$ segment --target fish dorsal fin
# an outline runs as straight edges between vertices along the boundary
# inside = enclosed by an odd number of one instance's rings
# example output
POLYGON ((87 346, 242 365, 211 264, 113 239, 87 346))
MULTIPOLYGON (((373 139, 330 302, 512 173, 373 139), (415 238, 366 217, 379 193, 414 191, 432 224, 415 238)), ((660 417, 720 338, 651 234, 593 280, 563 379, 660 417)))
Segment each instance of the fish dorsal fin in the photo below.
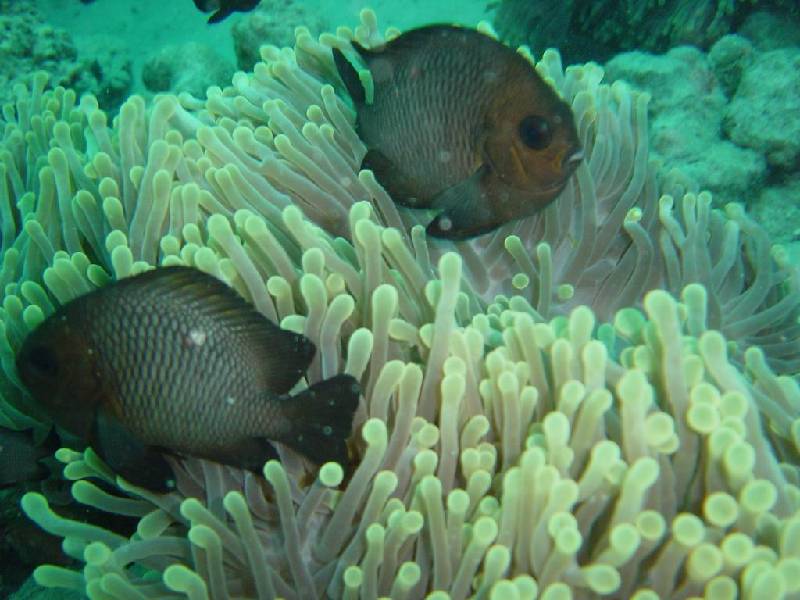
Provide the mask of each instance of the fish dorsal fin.
MULTIPOLYGON (((381 49, 393 54, 410 51, 416 54, 425 49, 445 43, 454 43, 458 40, 462 40, 466 37, 471 38, 475 36, 484 36, 479 32, 473 29, 456 25, 442 24, 431 24, 407 30, 387 42, 381 49)), ((363 55, 368 63, 372 57, 363 55)), ((480 41, 483 38, 477 37, 480 41)))
POLYGON ((124 295, 126 287, 144 286, 154 300, 160 297, 167 299, 173 308, 177 305, 178 310, 188 308, 214 321, 243 340, 247 347, 253 348, 257 356, 263 357, 261 375, 267 389, 274 394, 286 394, 305 372, 315 353, 315 345, 305 336, 281 328, 259 312, 234 290, 215 277, 192 267, 172 266, 158 268, 118 282, 124 295))

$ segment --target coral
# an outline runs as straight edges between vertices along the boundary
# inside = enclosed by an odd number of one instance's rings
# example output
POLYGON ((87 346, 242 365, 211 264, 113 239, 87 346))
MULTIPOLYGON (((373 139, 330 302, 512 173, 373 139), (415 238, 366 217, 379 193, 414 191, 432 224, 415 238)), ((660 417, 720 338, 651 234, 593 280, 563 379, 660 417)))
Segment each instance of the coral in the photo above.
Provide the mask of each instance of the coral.
POLYGON ((257 62, 261 60, 259 49, 265 44, 281 47, 291 47, 294 43, 294 29, 301 24, 315 36, 325 30, 325 26, 316 12, 308 10, 303 4, 288 0, 272 0, 268 2, 261 2, 253 11, 243 14, 234 24, 231 30, 238 68, 244 71, 251 71, 257 62))
POLYGON ((739 85, 744 70, 752 63, 754 56, 754 47, 745 37, 737 35, 725 35, 713 45, 708 54, 708 58, 712 68, 725 94, 729 99, 735 92, 739 85))
POLYGON ((91 523, 61 517, 36 493, 23 498, 23 510, 46 530, 64 538, 64 552, 86 564, 81 572, 42 566, 35 575, 42 585, 83 589, 96 598, 167 597, 426 597, 631 597, 710 594, 759 598, 795 591, 800 500, 798 461, 800 390, 787 373, 798 369, 798 281, 782 253, 736 204, 716 211, 707 193, 683 194, 680 179, 660 177, 647 152, 647 95, 602 83, 603 71, 594 64, 562 69, 558 53, 547 52, 536 66, 573 106, 587 157, 563 196, 541 214, 474 241, 455 244, 426 242, 418 213, 399 212, 369 171, 358 171, 364 149, 353 128, 354 112, 336 94, 330 45, 381 43, 373 15, 366 12, 358 29, 316 39, 300 28, 294 50, 264 47, 252 74, 236 73, 230 88, 210 88, 207 100, 161 95, 150 108, 137 96, 128 100, 111 126, 93 98, 59 88, 46 92, 44 75, 3 111, 5 130, 0 165, 0 215, 3 223, 1 377, 2 409, 11 423, 23 417, 10 403, 26 406, 15 384, 13 354, 24 336, 56 306, 107 282, 157 265, 190 264, 221 277, 270 318, 313 339, 319 349, 305 385, 343 371, 361 379, 365 392, 352 449, 357 466, 348 480, 339 466, 327 464, 309 481, 301 458, 287 450, 264 468, 264 477, 195 459, 176 460, 178 492, 158 497, 118 479, 90 452, 58 451, 77 502, 140 520, 136 534, 128 538, 91 523), (98 477, 117 491, 111 494, 92 482, 98 477))
POLYGON ((119 53, 113 41, 88 57, 83 53, 79 54, 68 32, 51 26, 43 22, 33 3, 27 0, 0 3, 0 105, 14 100, 13 86, 20 83, 30 86, 32 74, 38 70, 44 70, 50 73, 53 84, 70 87, 81 93, 90 93, 95 95, 105 109, 114 109, 129 91, 132 79, 131 61, 119 53))
POLYGON ((745 69, 735 95, 726 110, 723 123, 724 130, 732 141, 743 147, 752 148, 764 154, 771 165, 789 171, 796 171, 800 165, 800 120, 794 117, 800 113, 800 48, 786 48, 758 54, 750 65, 745 69))
POLYGON ((210 46, 195 42, 190 42, 179 46, 166 46, 157 53, 147 59, 142 68, 142 80, 146 88, 152 92, 185 92, 197 96, 202 96, 208 87, 221 85, 229 81, 234 71, 233 65, 229 63, 210 46))
MULTIPOLYGON (((753 216, 758 222, 763 224, 773 240, 780 243, 796 242, 800 236, 800 174, 795 174, 764 188, 761 193, 755 200, 750 211, 753 216)), ((798 264, 793 257, 792 262, 798 264)))
POLYGON ((654 55, 638 51, 622 53, 611 59, 605 66, 607 76, 612 80, 621 79, 651 94, 651 152, 662 159, 666 169, 678 168, 693 180, 698 188, 710 191, 719 203, 737 202, 744 203, 757 193, 766 176, 767 166, 762 154, 751 149, 740 147, 720 135, 722 119, 728 100, 721 87, 708 57, 694 47, 678 47, 662 55, 654 55))
POLYGON ((662 52, 679 45, 691 45, 706 49, 723 36, 734 31, 751 13, 763 8, 771 8, 779 20, 797 19, 798 10, 795 2, 776 0, 757 0, 744 2, 740 0, 630 0, 620 1, 574 0, 559 2, 552 0, 501 0, 495 3, 496 12, 493 23, 503 39, 514 45, 529 45, 537 54, 549 47, 558 47, 568 61, 605 60, 619 52, 637 49, 654 52, 662 52))
POLYGON ((765 51, 796 46, 800 45, 800 8, 796 7, 792 10, 781 13, 766 11, 758 11, 749 16, 738 29, 738 33, 750 40, 758 50, 765 51))

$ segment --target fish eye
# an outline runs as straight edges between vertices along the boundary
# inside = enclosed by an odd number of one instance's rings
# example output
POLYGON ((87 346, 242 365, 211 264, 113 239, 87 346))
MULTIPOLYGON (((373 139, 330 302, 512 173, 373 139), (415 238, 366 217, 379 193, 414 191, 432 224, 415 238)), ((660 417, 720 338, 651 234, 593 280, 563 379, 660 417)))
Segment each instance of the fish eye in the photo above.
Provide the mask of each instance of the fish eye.
POLYGON ((59 369, 58 360, 51 350, 44 346, 35 346, 30 352, 28 356, 28 363, 39 375, 52 377, 58 374, 59 369))
POLYGON ((550 144, 552 140, 552 130, 548 121, 543 117, 536 115, 528 115, 520 122, 518 130, 521 139, 526 146, 535 150, 541 150, 547 148, 550 144))

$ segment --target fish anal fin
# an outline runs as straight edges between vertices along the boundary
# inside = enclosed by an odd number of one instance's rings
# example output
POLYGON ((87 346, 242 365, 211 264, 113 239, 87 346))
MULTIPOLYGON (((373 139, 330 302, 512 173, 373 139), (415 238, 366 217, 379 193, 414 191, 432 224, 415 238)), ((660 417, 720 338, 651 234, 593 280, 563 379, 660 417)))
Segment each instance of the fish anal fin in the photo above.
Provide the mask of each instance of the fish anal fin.
POLYGON ((346 441, 352 431, 353 416, 359 401, 360 387, 356 379, 349 375, 341 374, 315 384, 302 392, 293 396, 287 396, 281 399, 281 411, 284 418, 290 425, 287 432, 277 439, 317 464, 334 461, 346 468, 349 462, 346 441))
POLYGON ((498 190, 492 188, 493 179, 489 167, 483 164, 471 176, 439 193, 433 200, 432 207, 442 211, 427 227, 427 234, 433 237, 455 240, 467 239, 487 232, 499 226, 503 221, 496 213, 494 203, 499 200, 496 196, 498 190))
POLYGON ((159 449, 143 443, 114 417, 101 410, 97 413, 92 445, 95 451, 117 475, 136 485, 157 492, 165 493, 173 490, 175 483, 174 472, 159 449))
POLYGON ((215 448, 208 453, 210 458, 217 462, 236 466, 260 474, 265 463, 271 460, 279 458, 277 451, 269 441, 263 438, 246 438, 232 444, 228 444, 222 448, 215 448))

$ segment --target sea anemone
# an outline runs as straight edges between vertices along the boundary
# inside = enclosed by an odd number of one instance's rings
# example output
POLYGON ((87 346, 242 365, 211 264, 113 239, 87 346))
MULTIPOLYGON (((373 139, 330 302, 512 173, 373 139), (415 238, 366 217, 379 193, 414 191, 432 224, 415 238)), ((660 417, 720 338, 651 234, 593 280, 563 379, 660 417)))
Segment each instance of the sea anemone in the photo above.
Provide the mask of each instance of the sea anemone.
POLYGON ((226 281, 268 317, 311 338, 320 349, 301 387, 343 371, 360 379, 364 390, 351 450, 357 464, 348 479, 339 465, 326 464, 309 479, 303 459, 286 449, 264 468, 264 477, 197 459, 174 460, 179 491, 157 496, 115 477, 92 452, 58 451, 77 501, 111 513, 141 518, 132 538, 58 516, 37 493, 24 497, 23 510, 47 531, 64 537, 64 552, 86 564, 81 572, 44 566, 34 572, 40 584, 84 589, 91 598, 208 597, 480 598, 667 597, 707 594, 722 597, 775 597, 800 590, 794 571, 800 567, 799 388, 787 374, 798 368, 798 280, 782 253, 738 207, 712 211, 708 194, 682 194, 674 178, 662 178, 647 156, 646 97, 619 83, 606 85, 596 64, 562 69, 557 52, 548 51, 535 66, 572 105, 587 158, 561 198, 539 216, 520 221, 472 242, 431 244, 413 213, 400 212, 369 171, 358 171, 364 148, 353 128, 354 112, 340 95, 329 47, 381 43, 373 13, 364 11, 360 27, 315 39, 300 27, 295 50, 266 47, 252 74, 237 73, 230 88, 209 90, 207 100, 162 95, 149 109, 139 97, 128 99, 111 126, 95 100, 60 88, 45 92, 46 76, 37 76, 32 90, 17 89, 17 103, 3 108, 5 127, 0 163, 0 210, 3 226, 2 391, 9 422, 22 416, 9 402, 28 409, 18 387, 12 359, 24 336, 58 305, 100 285, 158 265, 191 264, 226 281), (99 477, 118 491, 112 495, 91 481, 99 477))

